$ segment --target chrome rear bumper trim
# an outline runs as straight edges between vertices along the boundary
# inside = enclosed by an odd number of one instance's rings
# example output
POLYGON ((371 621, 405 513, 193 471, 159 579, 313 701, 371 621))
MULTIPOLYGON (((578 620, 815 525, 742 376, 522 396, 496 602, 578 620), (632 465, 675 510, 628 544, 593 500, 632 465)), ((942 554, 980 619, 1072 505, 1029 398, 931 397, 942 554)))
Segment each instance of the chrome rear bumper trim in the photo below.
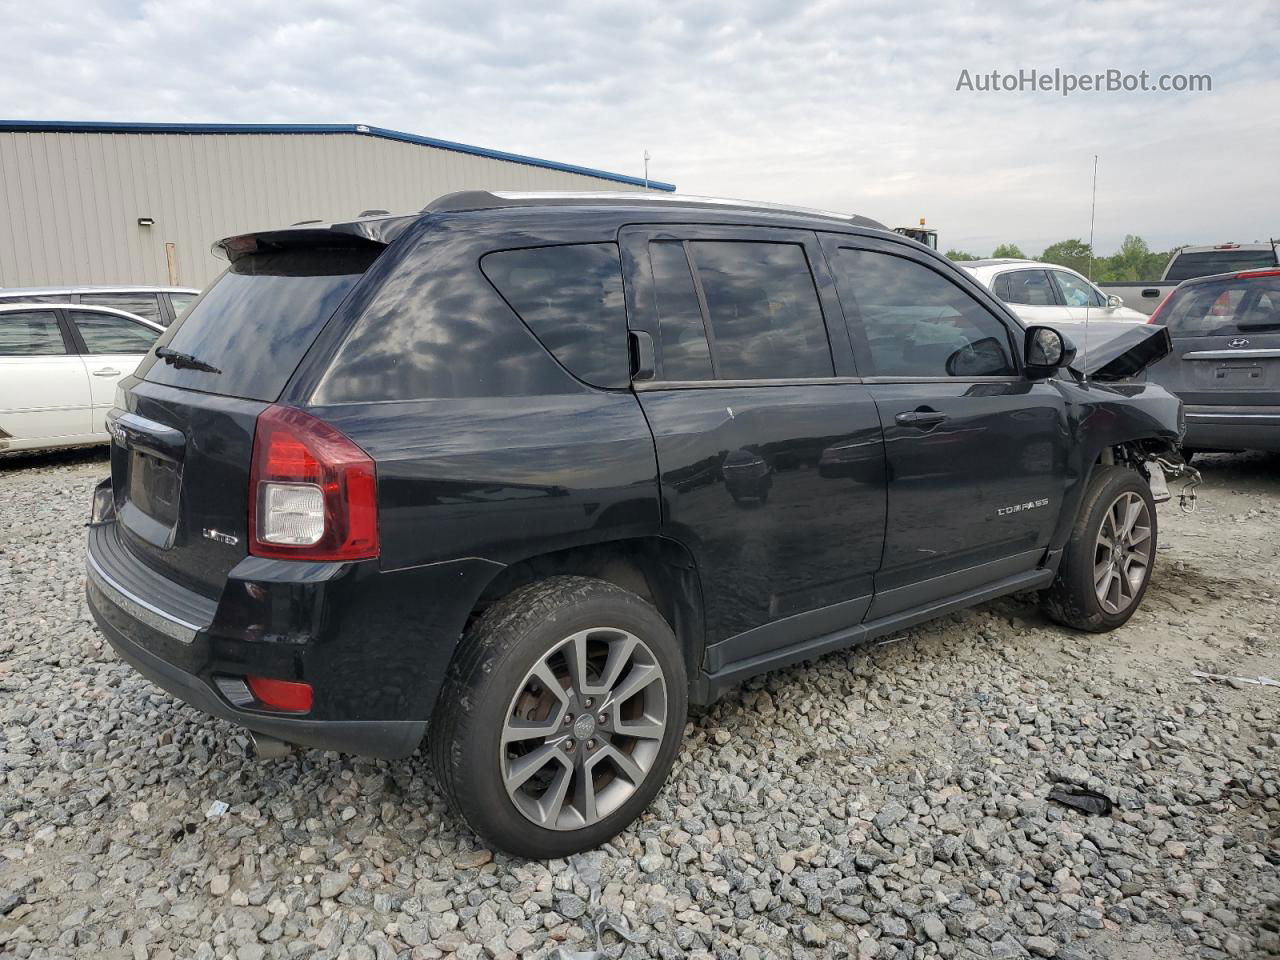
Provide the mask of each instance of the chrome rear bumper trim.
POLYGON ((102 594, 104 598, 135 619, 172 638, 186 644, 192 643, 201 628, 170 613, 129 592, 109 577, 90 553, 87 556, 87 573, 90 584, 102 594))

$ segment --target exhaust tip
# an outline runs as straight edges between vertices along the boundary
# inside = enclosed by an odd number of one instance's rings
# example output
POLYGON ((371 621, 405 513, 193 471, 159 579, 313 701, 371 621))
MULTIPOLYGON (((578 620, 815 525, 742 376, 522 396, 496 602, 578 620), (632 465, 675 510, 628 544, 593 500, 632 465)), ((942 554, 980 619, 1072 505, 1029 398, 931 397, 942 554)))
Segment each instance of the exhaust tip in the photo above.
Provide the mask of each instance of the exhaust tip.
POLYGON ((283 758, 294 751, 295 745, 267 735, 254 732, 250 732, 253 754, 257 759, 267 760, 283 758))

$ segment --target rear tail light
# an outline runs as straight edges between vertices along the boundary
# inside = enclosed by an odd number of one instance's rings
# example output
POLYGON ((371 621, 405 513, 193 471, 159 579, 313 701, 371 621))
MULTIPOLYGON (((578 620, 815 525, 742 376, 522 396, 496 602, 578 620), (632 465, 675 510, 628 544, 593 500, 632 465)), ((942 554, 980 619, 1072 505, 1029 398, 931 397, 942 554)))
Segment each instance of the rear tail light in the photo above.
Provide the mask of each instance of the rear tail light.
POLYGON ((313 691, 310 684, 250 675, 245 678, 248 688, 256 700, 270 708, 284 711, 305 713, 310 711, 313 703, 313 691))
POLYGON ((1273 269, 1261 268, 1255 270, 1239 272, 1235 274, 1235 278, 1240 279, 1249 279, 1263 277, 1271 277, 1280 276, 1280 269, 1273 269))
POLYGON ((272 405, 257 420, 250 481, 249 552, 257 556, 319 561, 347 561, 376 557, 379 552, 375 469, 372 459, 350 439, 331 426, 299 409, 272 405))

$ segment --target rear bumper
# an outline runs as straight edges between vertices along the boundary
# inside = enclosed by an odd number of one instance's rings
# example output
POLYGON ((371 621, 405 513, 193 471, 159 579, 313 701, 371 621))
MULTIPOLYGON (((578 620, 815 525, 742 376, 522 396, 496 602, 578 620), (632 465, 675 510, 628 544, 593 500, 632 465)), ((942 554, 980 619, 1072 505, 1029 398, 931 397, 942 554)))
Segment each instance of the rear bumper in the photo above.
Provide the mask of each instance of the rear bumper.
POLYGON ((1280 451, 1280 406, 1241 406, 1189 405, 1185 406, 1187 429, 1183 444, 1191 448, 1209 450, 1247 450, 1280 451))
POLYGON ((497 566, 472 559, 404 571, 382 572, 375 561, 353 564, 318 564, 247 557, 232 570, 217 600, 203 595, 158 573, 133 554, 117 519, 110 517, 89 526, 86 564, 87 600, 98 626, 123 659, 163 689, 196 708, 256 732, 299 745, 389 759, 411 755, 423 737, 445 673, 475 599, 497 566), (311 684, 315 696, 306 715, 274 710, 249 694, 244 678, 251 675, 311 684))
POLYGON ((129 638, 101 613, 104 595, 96 588, 90 574, 89 603, 99 627, 118 654, 140 674, 176 698, 208 714, 229 721, 253 732, 270 736, 298 745, 358 755, 392 759, 407 757, 415 751, 426 731, 427 721, 340 721, 271 716, 244 711, 233 706, 202 679, 168 662, 129 638))

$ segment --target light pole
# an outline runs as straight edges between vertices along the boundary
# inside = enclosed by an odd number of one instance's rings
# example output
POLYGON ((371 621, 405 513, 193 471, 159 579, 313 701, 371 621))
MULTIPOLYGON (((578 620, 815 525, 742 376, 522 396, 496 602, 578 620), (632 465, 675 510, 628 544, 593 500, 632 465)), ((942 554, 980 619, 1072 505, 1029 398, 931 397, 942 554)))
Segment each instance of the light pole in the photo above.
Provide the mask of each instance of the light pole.
POLYGON ((644 168, 644 189, 649 189, 648 163, 651 158, 649 151, 645 149, 643 154, 644 168))

